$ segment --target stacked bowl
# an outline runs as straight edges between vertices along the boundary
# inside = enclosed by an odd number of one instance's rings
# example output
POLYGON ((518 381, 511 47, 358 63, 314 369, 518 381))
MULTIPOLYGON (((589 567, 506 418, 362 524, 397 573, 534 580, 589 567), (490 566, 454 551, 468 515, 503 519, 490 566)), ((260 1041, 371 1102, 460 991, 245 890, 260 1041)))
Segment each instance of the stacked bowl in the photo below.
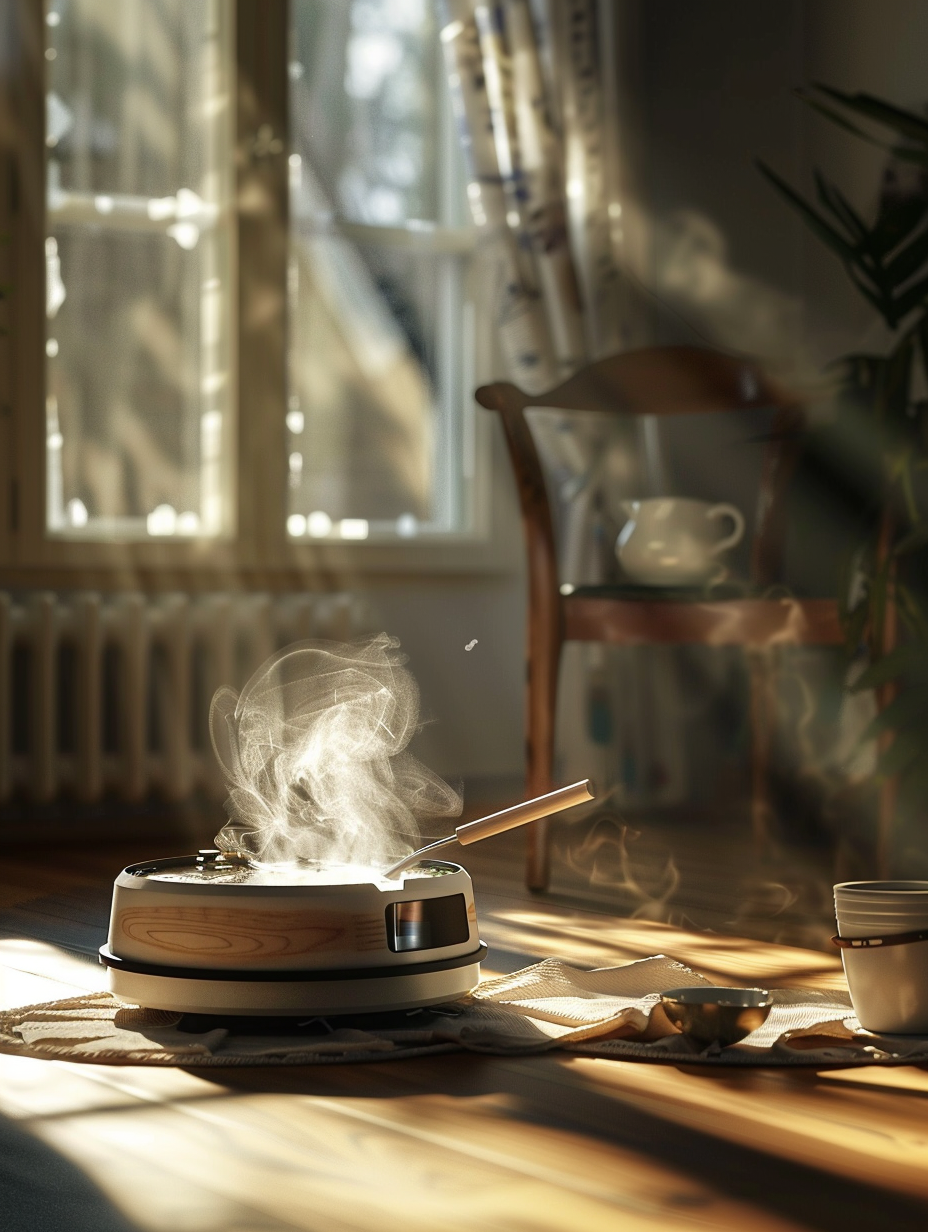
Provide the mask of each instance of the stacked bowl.
POLYGON ((834 890, 838 935, 834 941, 841 949, 851 1000, 862 1027, 878 1033, 928 1034, 928 881, 868 881, 837 884, 834 890))

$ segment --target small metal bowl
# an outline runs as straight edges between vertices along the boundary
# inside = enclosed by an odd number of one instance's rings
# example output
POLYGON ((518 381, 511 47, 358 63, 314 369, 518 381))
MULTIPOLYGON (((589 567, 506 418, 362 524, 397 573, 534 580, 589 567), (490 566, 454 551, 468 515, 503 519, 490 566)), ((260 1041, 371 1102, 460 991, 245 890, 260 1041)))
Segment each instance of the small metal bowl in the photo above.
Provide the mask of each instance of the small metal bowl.
POLYGON ((768 1017, 772 1003, 771 995, 768 990, 756 988, 726 988, 706 985, 669 990, 661 995, 661 1004, 667 1018, 680 1031, 695 1042, 706 1045, 716 1042, 724 1046, 737 1043, 762 1025, 768 1017))

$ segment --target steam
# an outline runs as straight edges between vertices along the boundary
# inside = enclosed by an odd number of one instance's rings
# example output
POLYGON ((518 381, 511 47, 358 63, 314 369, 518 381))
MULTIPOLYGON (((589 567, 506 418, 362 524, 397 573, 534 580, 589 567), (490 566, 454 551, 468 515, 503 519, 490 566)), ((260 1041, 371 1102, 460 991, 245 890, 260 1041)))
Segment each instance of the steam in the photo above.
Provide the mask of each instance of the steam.
POLYGON ((404 750, 418 726, 419 691, 398 650, 399 642, 384 633, 364 643, 305 642, 295 644, 268 658, 238 694, 226 686, 215 693, 210 712, 210 735, 230 791, 226 806, 230 819, 215 839, 220 850, 243 852, 258 864, 308 862, 320 867, 343 866, 384 867, 410 853, 419 845, 419 817, 457 815, 463 810, 461 796, 404 750))
POLYGON ((680 886, 681 877, 672 856, 668 857, 663 868, 659 870, 650 869, 650 885, 634 872, 627 844, 640 838, 640 833, 610 814, 604 812, 578 842, 570 841, 560 853, 570 868, 588 879, 591 887, 604 887, 629 898, 635 905, 627 918, 672 924, 683 923, 673 908, 675 895, 680 886))

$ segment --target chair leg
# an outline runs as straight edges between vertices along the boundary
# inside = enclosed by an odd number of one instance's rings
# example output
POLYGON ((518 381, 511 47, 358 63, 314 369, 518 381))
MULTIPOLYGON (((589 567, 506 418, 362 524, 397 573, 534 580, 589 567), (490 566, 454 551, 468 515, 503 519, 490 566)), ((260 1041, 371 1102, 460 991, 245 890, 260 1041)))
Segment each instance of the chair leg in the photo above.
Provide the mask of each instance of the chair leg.
POLYGON ((526 845, 526 885, 529 890, 540 891, 547 889, 550 878, 550 849, 549 818, 544 818, 529 824, 526 845))
MULTIPOLYGON (((554 721, 533 723, 530 716, 527 785, 529 798, 548 793, 553 787, 554 721)), ((547 889, 550 879, 550 818, 542 818, 528 825, 526 837, 526 886, 530 891, 543 891, 547 889)), ((552 717, 556 700, 552 695, 550 702, 552 717)))
MULTIPOLYGON (((553 789, 556 695, 559 653, 557 647, 553 658, 540 655, 530 658, 527 676, 526 709, 527 733, 527 789, 530 798, 547 793, 553 789)), ((544 818, 526 826, 526 887, 533 891, 543 891, 548 887, 550 876, 550 819, 544 818)))
POLYGON ((768 844, 770 835, 771 806, 769 788, 771 737, 773 721, 775 666, 775 650, 769 649, 748 651, 750 702, 751 780, 751 824, 756 848, 760 851, 768 844))
POLYGON ((891 876, 893 860, 892 840, 895 827, 898 791, 898 778, 893 776, 885 778, 880 788, 878 804, 877 871, 877 875, 883 879, 891 876))

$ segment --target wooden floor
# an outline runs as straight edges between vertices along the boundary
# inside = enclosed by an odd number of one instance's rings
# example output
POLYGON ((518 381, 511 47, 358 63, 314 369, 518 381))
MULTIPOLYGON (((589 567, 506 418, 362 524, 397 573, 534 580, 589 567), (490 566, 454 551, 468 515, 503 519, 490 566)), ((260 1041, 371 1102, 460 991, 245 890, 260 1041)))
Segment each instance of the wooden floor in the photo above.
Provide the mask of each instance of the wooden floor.
MULTIPOLYGON (((159 1070, 43 1062, 0 1055, 0 1224, 1 1232, 154 1229, 175 1232, 279 1232, 290 1230, 505 1229, 520 1232, 587 1229, 834 1230, 928 1229, 928 1073, 915 1069, 812 1072, 757 1071, 726 1074, 549 1053, 542 1057, 500 1058, 466 1055, 322 1069, 159 1070)), ((490 946, 489 971, 511 970, 550 954, 584 965, 610 965, 658 952, 670 953, 718 981, 840 987, 840 965, 832 954, 581 909, 573 904, 576 886, 539 899, 522 892, 510 837, 468 851, 482 933, 490 946)), ((4 1005, 33 1003, 103 986, 103 974, 92 958, 104 935, 112 876, 132 859, 177 853, 126 844, 118 848, 6 853, 0 865, 0 994, 4 1005)))
MULTIPOLYGON (((550 897, 559 903, 597 909, 612 914, 674 924, 696 930, 732 934, 806 948, 829 950, 834 928, 832 884, 843 878, 831 847, 780 839, 758 846, 753 839, 746 809, 728 818, 646 817, 627 821, 607 814, 576 824, 557 824, 553 827, 550 897)), ((520 878, 521 837, 514 834, 504 849, 494 852, 488 870, 501 858, 512 884, 520 878)))

